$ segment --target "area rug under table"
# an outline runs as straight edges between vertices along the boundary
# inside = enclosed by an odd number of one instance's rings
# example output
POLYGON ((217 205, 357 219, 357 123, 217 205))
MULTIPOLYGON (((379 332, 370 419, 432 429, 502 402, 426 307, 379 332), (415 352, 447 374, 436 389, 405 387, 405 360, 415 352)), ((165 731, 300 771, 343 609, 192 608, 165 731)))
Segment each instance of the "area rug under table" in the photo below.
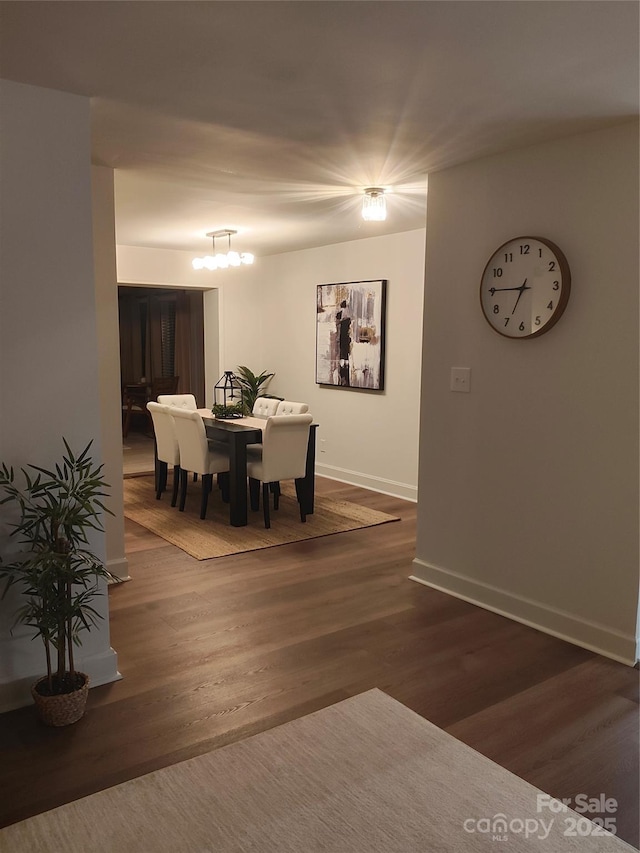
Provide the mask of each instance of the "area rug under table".
POLYGON ((229 555, 368 527, 399 520, 397 517, 349 502, 316 495, 314 511, 303 524, 300 520, 298 504, 292 487, 284 483, 279 510, 271 512, 271 528, 265 530, 262 511, 249 512, 249 524, 243 527, 233 527, 228 523, 229 507, 222 502, 219 490, 215 486, 211 493, 206 519, 200 520, 200 483, 191 483, 184 513, 170 506, 170 493, 164 493, 161 499, 156 501, 153 476, 124 479, 124 515, 200 560, 229 555))
POLYGON ((556 811, 538 806, 542 792, 479 754, 376 689, 248 739, 133 780, 0 830, 0 850, 36 853, 121 853, 129 850, 144 853, 377 853, 476 853, 502 850, 517 853, 622 853, 633 849, 554 800, 556 811), (581 835, 567 832, 578 819, 581 835))

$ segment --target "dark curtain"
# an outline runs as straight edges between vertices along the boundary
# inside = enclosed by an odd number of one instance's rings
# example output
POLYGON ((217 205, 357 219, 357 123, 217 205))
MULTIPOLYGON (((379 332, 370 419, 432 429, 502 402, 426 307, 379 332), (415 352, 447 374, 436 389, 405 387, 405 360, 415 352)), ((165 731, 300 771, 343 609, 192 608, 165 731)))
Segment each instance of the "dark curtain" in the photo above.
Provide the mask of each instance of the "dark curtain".
POLYGON ((126 294, 119 293, 120 352, 122 385, 136 383, 146 374, 148 362, 148 336, 145 332, 147 311, 146 306, 146 301, 126 294))
POLYGON ((194 393, 199 407, 204 407, 204 327, 203 296, 202 292, 179 291, 177 295, 176 304, 175 363, 176 375, 180 376, 179 393, 194 393))
POLYGON ((204 407, 205 398, 204 375, 204 313, 202 292, 194 291, 141 288, 121 286, 119 292, 121 375, 122 384, 138 383, 143 376, 148 384, 155 378, 173 374, 179 376, 178 393, 194 393, 199 407, 204 407), (174 303, 175 309, 167 310, 167 303, 174 303), (175 326, 172 321, 175 312, 175 326))

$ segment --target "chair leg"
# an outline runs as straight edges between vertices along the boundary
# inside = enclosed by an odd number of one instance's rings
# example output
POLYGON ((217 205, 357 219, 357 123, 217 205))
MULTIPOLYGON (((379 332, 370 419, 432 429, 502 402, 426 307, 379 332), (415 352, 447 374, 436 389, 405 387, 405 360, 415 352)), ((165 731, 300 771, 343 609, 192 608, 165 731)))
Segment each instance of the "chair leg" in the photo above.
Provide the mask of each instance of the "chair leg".
POLYGON ((157 465, 156 484, 156 499, 159 500, 163 491, 166 489, 167 475, 168 466, 166 462, 158 461, 157 465))
POLYGON ((296 479, 295 483, 296 493, 299 505, 301 522, 306 523, 306 516, 308 509, 308 496, 304 486, 304 481, 296 479))
POLYGON ((280 483, 276 481, 270 484, 270 489, 274 497, 274 509, 277 510, 279 509, 279 500, 281 493, 280 487, 280 483))
POLYGON ((185 506, 187 489, 188 473, 185 469, 180 469, 180 479, 181 487, 179 507, 179 511, 183 513, 185 506))
POLYGON ((249 477, 249 483, 250 505, 252 511, 259 511, 260 495, 260 481, 254 478, 249 477))
POLYGON ((177 502, 179 485, 180 473, 180 466, 173 466, 173 484, 171 504, 172 507, 175 507, 177 502))
POLYGON ((262 494, 263 504, 264 524, 266 529, 270 529, 269 490, 269 483, 263 483, 262 494))
POLYGON ((201 477, 202 482, 201 495, 201 504, 200 519, 205 520, 208 501, 208 497, 212 487, 212 474, 203 474, 201 477))

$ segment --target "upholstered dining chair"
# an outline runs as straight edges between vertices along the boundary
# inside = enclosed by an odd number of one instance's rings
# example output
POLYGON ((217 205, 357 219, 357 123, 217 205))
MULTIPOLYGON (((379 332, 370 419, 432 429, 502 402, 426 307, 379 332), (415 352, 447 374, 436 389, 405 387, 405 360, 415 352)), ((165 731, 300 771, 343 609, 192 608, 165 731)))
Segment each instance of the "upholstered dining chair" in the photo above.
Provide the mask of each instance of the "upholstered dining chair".
MULTIPOLYGON (((247 459, 247 469, 252 497, 251 503, 254 507, 259 493, 259 483, 262 483, 263 510, 265 529, 270 527, 269 485, 288 479, 298 479, 304 477, 306 469, 306 462, 310 425, 313 419, 310 414, 278 415, 268 418, 264 429, 262 447, 256 450, 248 448, 247 459)), ((301 493, 298 483, 296 489, 300 511, 301 522, 306 522, 306 495, 301 493)), ((274 509, 278 509, 279 488, 274 488, 274 509)))
POLYGON ((190 411, 196 411, 198 407, 195 396, 192 394, 162 394, 158 396, 158 403, 170 406, 181 408, 190 411))
MULTIPOLYGON (((279 404, 279 399, 259 397, 256 400, 252 410, 252 416, 265 419, 274 415, 275 415, 279 404)), ((247 445, 247 451, 259 451, 262 447, 262 443, 256 443, 247 445)))
MULTIPOLYGON (((266 398, 264 402, 276 402, 275 410, 266 416, 303 414, 307 413, 309 408, 308 404, 304 403, 283 400, 277 401, 272 401, 266 398)), ((277 503, 279 499, 280 489, 279 483, 275 482, 270 485, 270 490, 274 495, 274 506, 277 510, 277 503)), ((251 504, 253 510, 259 508, 259 490, 256 494, 255 487, 251 499, 251 504)), ((262 446, 261 444, 251 444, 247 446, 247 451, 253 451, 260 450, 262 446)))
POLYGON ((280 401, 276 399, 262 397, 258 397, 255 402, 252 411, 252 416, 257 417, 266 418, 275 415, 280 401))
POLYGON ((279 416, 284 415, 295 415, 307 413, 309 409, 309 404, 283 400, 278 403, 278 405, 275 414, 279 416))
MULTIPOLYGON (((158 396, 158 402, 171 407, 175 407, 184 409, 188 411, 196 411, 198 407, 196 399, 193 394, 166 394, 158 396)), ((193 477, 194 482, 197 481, 198 474, 194 472, 193 477)))
POLYGON ((173 469, 173 485, 171 506, 175 508, 177 501, 180 466, 180 459, 179 448, 175 432, 174 423, 168 407, 159 403, 150 402, 146 405, 152 419, 156 445, 157 466, 156 471, 156 499, 160 499, 162 493, 166 488, 169 464, 173 469))
POLYGON ((181 483, 179 510, 184 511, 186 499, 188 471, 201 475, 202 487, 200 519, 205 519, 209 494, 212 488, 213 473, 220 475, 218 481, 222 491, 224 500, 228 500, 229 471, 230 463, 228 454, 218 449, 210 449, 202 418, 198 412, 175 407, 166 407, 173 418, 180 456, 180 485, 181 483))

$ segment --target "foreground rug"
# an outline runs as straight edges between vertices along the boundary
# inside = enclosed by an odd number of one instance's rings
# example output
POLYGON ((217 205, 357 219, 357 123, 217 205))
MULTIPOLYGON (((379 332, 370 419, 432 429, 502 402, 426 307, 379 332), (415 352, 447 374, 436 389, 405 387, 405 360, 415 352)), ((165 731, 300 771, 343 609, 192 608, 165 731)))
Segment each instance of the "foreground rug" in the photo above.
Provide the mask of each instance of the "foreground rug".
POLYGON ((130 781, 1 830, 0 850, 48 853, 119 853, 123 851, 181 853, 410 853, 479 853, 502 850, 517 853, 618 853, 633 849, 553 799, 547 808, 548 798, 539 790, 474 751, 376 689, 251 738, 130 781))
POLYGON ((249 524, 245 527, 231 527, 228 522, 228 506, 223 504, 217 487, 212 491, 205 521, 200 519, 200 484, 191 482, 184 514, 170 506, 170 493, 165 493, 160 501, 156 501, 152 476, 124 479, 124 515, 200 560, 229 555, 377 525, 399 520, 397 517, 349 502, 336 500, 316 495, 314 511, 304 524, 300 522, 298 505, 292 485, 284 484, 279 511, 272 511, 271 529, 264 528, 262 511, 249 513, 249 524))

